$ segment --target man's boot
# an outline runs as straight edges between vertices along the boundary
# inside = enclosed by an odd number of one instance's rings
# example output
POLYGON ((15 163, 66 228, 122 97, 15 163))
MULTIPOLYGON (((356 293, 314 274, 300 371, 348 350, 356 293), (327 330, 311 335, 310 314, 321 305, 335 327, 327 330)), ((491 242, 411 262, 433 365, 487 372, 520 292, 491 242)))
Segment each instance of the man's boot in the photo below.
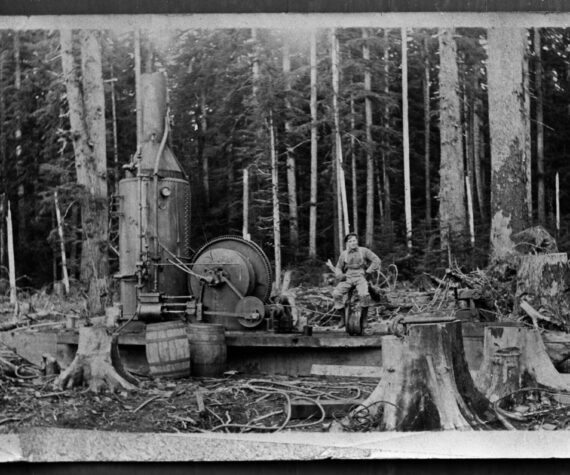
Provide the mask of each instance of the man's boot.
POLYGON ((367 325, 367 323, 368 307, 361 307, 360 314, 360 334, 362 335, 367 325))

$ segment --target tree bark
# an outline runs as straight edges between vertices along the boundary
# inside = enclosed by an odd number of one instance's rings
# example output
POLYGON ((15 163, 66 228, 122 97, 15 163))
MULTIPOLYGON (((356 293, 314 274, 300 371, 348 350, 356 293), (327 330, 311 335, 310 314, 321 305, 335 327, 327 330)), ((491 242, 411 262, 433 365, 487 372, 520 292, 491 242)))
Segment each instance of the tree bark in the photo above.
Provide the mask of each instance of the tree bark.
POLYGON ((63 371, 54 382, 54 386, 61 389, 66 389, 87 383, 90 391, 99 392, 104 388, 109 388, 112 392, 118 389, 131 390, 136 390, 136 380, 123 368, 119 356, 117 338, 106 327, 96 326, 80 328, 78 348, 76 355, 70 366, 63 371))
POLYGON ((424 72, 423 81, 424 103, 424 153, 425 167, 424 171, 425 179, 426 218, 426 227, 431 230, 432 207, 431 194, 431 175, 430 171, 431 167, 430 147, 431 133, 430 125, 431 121, 430 92, 430 86, 429 41, 428 37, 425 37, 423 43, 423 62, 424 72))
MULTIPOLYGON (((5 220, 7 212, 7 167, 8 163, 7 158, 6 129, 5 131, 6 115, 6 97, 5 88, 1 86, 0 93, 0 153, 1 159, 0 188, 0 268, 6 268, 6 254, 5 249, 6 231, 5 220)), ((5 53, 0 51, 0 85, 4 84, 5 53)), ((3 40, 4 33, 0 33, 0 40, 3 40)))
POLYGON ((407 48, 407 29, 402 27, 401 32, 402 73, 402 113, 403 135, 403 158, 404 180, 404 191, 406 234, 406 240, 408 252, 412 251, 412 224, 411 201, 410 166, 409 139, 409 128, 408 105, 408 71, 407 48))
POLYGON ((491 256, 494 261, 504 259, 513 252, 512 234, 524 229, 528 226, 527 201, 527 164, 526 147, 528 131, 526 127, 523 79, 523 64, 525 60, 526 38, 526 30, 519 28, 489 28, 488 33, 488 74, 489 120, 491 147, 491 256))
POLYGON ((270 139, 270 148, 271 166, 272 188, 273 218, 274 249, 275 267, 275 283, 276 289, 278 292, 281 282, 281 239, 280 216, 279 194, 278 165, 276 149, 275 131, 274 128, 272 114, 270 110, 268 124, 270 139))
POLYGON ((57 191, 54 191, 54 202, 57 224, 58 233, 60 241, 61 259, 62 279, 66 295, 69 295, 70 287, 66 259, 65 242, 63 228, 63 221, 59 207, 57 191))
POLYGON ((441 245, 442 249, 448 248, 455 238, 463 236, 466 230, 465 193, 464 178, 463 141, 461 126, 462 121, 460 111, 460 105, 458 93, 458 75, 456 46, 454 38, 454 29, 440 29, 439 34, 440 62, 439 78, 440 90, 440 136, 441 146, 439 203, 439 212, 441 245))
POLYGON ((343 244, 344 235, 348 234, 350 227, 348 215, 348 208, 345 177, 344 173, 343 164, 342 144, 340 126, 339 97, 339 83, 340 79, 339 64, 339 48, 337 35, 334 28, 331 35, 331 53, 333 94, 332 103, 334 127, 334 143, 336 170, 336 177, 338 184, 339 222, 339 247, 342 248, 343 244))
POLYGON ((317 204, 317 176, 318 170, 317 166, 318 162, 317 109, 317 48, 316 31, 312 29, 310 39, 310 100, 311 122, 311 161, 310 184, 310 206, 309 229, 309 258, 316 259, 316 248, 317 204))
MULTIPOLYGON (((518 347, 507 347, 490 351, 490 347, 485 347, 485 349, 483 361, 475 379, 476 385, 481 392, 493 403, 499 399, 521 389, 520 357, 521 353, 518 347)), ((531 383, 532 387, 536 385, 531 383)))
POLYGON ((526 130, 525 137, 524 151, 525 161, 526 183, 526 203, 528 223, 532 223, 533 217, 532 181, 532 167, 531 144, 531 126, 530 115, 531 111, 530 98, 529 56, 529 51, 528 42, 525 41, 523 64, 523 98, 524 110, 523 114, 524 126, 526 130))
POLYGON ((16 168, 18 184, 17 191, 18 199, 17 203, 18 215, 18 240, 21 242, 27 242, 27 220, 26 195, 26 188, 25 184, 26 178, 26 168, 22 158, 22 131, 21 126, 22 120, 20 108, 20 100, 19 96, 21 88, 21 79, 22 73, 21 69, 20 38, 20 33, 14 30, 14 60, 15 64, 14 77, 14 82, 16 93, 16 102, 15 100, 16 110, 15 116, 16 128, 14 133, 15 143, 15 148, 16 168))
POLYGON ((350 145, 351 167, 351 180, 352 208, 353 230, 357 234, 359 233, 358 204, 357 170, 357 164, 356 141, 355 137, 356 121, 355 103, 354 98, 354 93, 351 93, 350 102, 350 145))
POLYGON ((12 218, 10 206, 10 202, 8 200, 7 207, 7 214, 6 218, 7 224, 7 241, 8 263, 8 269, 10 292, 10 303, 16 306, 17 302, 17 291, 16 282, 15 261, 13 239, 13 231, 12 218))
POLYGON ((409 326, 408 334, 403 337, 389 336, 382 339, 383 354, 382 373, 378 385, 366 400, 352 412, 351 416, 355 418, 362 407, 367 408, 367 417, 379 420, 379 430, 417 431, 430 430, 469 430, 486 428, 482 419, 487 418, 488 402, 476 389, 465 361, 460 321, 447 323, 417 324, 409 326))
POLYGON ((76 73, 75 60, 72 53, 73 39, 71 30, 61 30, 60 35, 62 47, 62 61, 69 108, 70 120, 75 156, 75 165, 78 184, 83 188, 81 203, 81 221, 83 236, 81 263, 81 280, 89 286, 89 310, 93 313, 102 312, 104 305, 104 298, 107 294, 108 260, 107 252, 108 234, 108 219, 106 153, 104 98, 100 48, 95 32, 83 29, 80 34, 82 81, 80 87, 76 73))
POLYGON ((249 192, 249 166, 242 169, 243 175, 243 195, 242 204, 243 202, 242 211, 243 219, 242 234, 243 239, 249 239, 250 234, 249 231, 249 192))
MULTIPOLYGON (((388 235, 387 244, 391 246, 393 237, 392 226, 392 219, 390 176, 388 172, 390 159, 390 153, 388 150, 390 146, 390 138, 387 131, 390 126, 390 111, 387 100, 383 112, 383 126, 385 130, 382 139, 383 145, 381 154, 382 182, 383 183, 384 215, 385 219, 383 224, 384 232, 388 235)), ((384 29, 384 43, 383 58, 384 72, 383 76, 384 86, 384 92, 386 96, 390 93, 389 78, 389 29, 384 29)))
POLYGON ((203 200, 203 204, 204 210, 208 208, 210 200, 210 177, 209 179, 210 172, 209 157, 205 150, 206 148, 206 137, 208 125, 207 114, 207 108, 206 91, 204 86, 200 92, 200 136, 199 157, 202 167, 202 184, 204 193, 203 200))
MULTIPOLYGON (((295 255, 298 251, 299 243, 298 214, 297 193, 295 156, 291 144, 291 136, 292 128, 290 119, 287 116, 285 121, 286 161, 288 197, 289 221, 289 235, 291 248, 295 250, 295 255)), ((285 97, 286 115, 291 114, 291 103, 290 99, 291 91, 291 81, 290 76, 291 72, 290 55, 290 47, 288 41, 285 40, 283 51, 283 61, 282 63, 285 82, 285 97)))
POLYGON ((541 49, 541 34, 539 28, 534 28, 534 51, 536 60, 535 75, 536 114, 536 138, 537 192, 537 201, 538 223, 544 226, 546 222, 545 187, 544 164, 544 125, 543 102, 543 90, 542 81, 543 71, 541 49))
POLYGON ((526 255, 520 257, 517 274, 514 311, 519 311, 521 302, 524 298, 536 310, 545 309, 548 313, 553 314, 553 318, 561 325, 570 325, 570 309, 567 294, 566 274, 568 265, 568 259, 566 253, 526 255))
POLYGON ((252 93, 254 102, 257 102, 258 98, 260 73, 258 52, 257 37, 257 31, 254 27, 251 30, 251 37, 253 44, 253 49, 252 74, 253 84, 252 93))
POLYGON ((481 113, 482 107, 482 101, 476 98, 475 103, 473 133, 474 155, 474 170, 475 186, 479 211, 482 221, 487 223, 487 211, 485 195, 485 188, 483 180, 483 174, 481 158, 484 154, 485 149, 484 144, 484 135, 481 130, 481 122, 479 114, 481 113))
POLYGON ((497 326, 490 326, 485 329, 484 337, 483 362, 476 379, 476 384, 480 391, 486 391, 489 383, 489 367, 497 351, 509 348, 517 348, 520 352, 520 375, 522 387, 536 387, 537 384, 552 388, 566 391, 570 391, 570 374, 561 374, 555 369, 548 355, 539 330, 520 327, 507 326, 503 327, 497 326))
POLYGON ((111 63, 111 78, 107 81, 105 81, 110 83, 111 98, 112 126, 113 144, 113 161, 114 181, 115 189, 118 189, 118 182, 120 175, 119 155, 118 146, 118 136, 117 119, 116 102, 115 83, 117 82, 117 78, 114 77, 114 69, 111 63))
POLYGON ((371 83, 370 56, 370 49, 367 43, 369 37, 369 33, 367 29, 363 29, 362 34, 363 42, 362 53, 365 64, 364 77, 365 101, 365 118, 366 150, 366 171, 367 175, 366 186, 366 225, 365 242, 367 247, 372 247, 374 231, 374 171, 373 150, 374 146, 372 138, 372 104, 370 96, 372 90, 371 83))

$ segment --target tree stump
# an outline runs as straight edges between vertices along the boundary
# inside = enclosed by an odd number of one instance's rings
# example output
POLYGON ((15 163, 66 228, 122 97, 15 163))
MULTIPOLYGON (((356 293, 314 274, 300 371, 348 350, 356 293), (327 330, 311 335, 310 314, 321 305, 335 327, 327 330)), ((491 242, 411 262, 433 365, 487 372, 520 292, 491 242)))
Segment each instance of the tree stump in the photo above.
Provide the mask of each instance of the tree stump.
POLYGON ((132 390, 136 389, 136 380, 123 368, 119 355, 117 341, 117 335, 113 335, 110 329, 103 326, 80 327, 78 348, 75 358, 67 369, 61 373, 54 383, 56 387, 63 389, 87 383, 90 391, 98 392, 106 387, 113 391, 119 389, 132 390))
POLYGON ((555 368, 546 351, 546 347, 538 330, 523 327, 501 326, 494 326, 485 328, 484 339, 484 355, 482 364, 475 381, 478 388, 482 393, 487 393, 491 385, 491 379, 489 375, 496 353, 500 350, 516 347, 520 350, 520 387, 532 387, 540 385, 555 389, 570 391, 570 374, 560 374, 555 368))
POLYGON ((471 430, 484 428, 486 423, 482 419, 488 416, 489 402, 475 387, 468 369, 465 359, 460 321, 439 323, 409 325, 408 334, 402 338, 394 336, 387 336, 382 339, 383 364, 380 382, 372 393, 362 405, 353 410, 350 417, 355 417, 359 410, 366 408, 369 417, 379 419, 378 430, 390 430, 413 431, 447 429, 471 430))
POLYGON ((520 264, 517 271, 517 284, 515 296, 515 312, 519 312, 522 299, 526 300, 536 310, 544 309, 562 325, 570 325, 568 317, 570 313, 570 307, 565 292, 567 288, 566 277, 568 259, 566 253, 555 253, 551 254, 524 255, 520 257, 520 264))
POLYGON ((521 388, 520 359, 521 353, 518 347, 502 348, 494 352, 485 353, 485 358, 475 380, 477 388, 488 398, 490 402, 494 402, 501 398, 518 390, 521 388))

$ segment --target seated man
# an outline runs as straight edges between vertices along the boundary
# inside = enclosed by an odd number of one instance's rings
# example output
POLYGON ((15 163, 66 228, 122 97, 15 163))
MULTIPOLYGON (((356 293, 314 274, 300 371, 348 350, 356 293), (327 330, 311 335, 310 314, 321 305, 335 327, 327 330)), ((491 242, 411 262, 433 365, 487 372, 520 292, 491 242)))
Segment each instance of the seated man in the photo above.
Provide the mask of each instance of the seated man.
POLYGON ((335 288, 333 292, 334 306, 335 311, 341 318, 341 327, 345 324, 343 308, 344 309, 349 291, 355 288, 359 298, 362 311, 363 326, 367 315, 367 310, 370 305, 370 297, 368 289, 368 283, 365 276, 375 271, 380 269, 381 261, 379 257, 373 252, 367 248, 358 246, 358 236, 354 233, 350 233, 346 235, 344 240, 346 249, 341 252, 336 267, 336 276, 340 281, 335 288))

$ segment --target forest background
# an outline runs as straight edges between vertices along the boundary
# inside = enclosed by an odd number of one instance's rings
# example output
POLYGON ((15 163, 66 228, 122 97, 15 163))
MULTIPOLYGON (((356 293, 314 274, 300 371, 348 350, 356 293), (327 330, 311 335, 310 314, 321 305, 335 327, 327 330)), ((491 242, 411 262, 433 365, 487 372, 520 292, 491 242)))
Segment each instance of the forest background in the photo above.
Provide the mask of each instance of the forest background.
POLYGON ((61 253, 54 202, 55 190, 64 220, 64 239, 70 277, 86 283, 93 277, 85 249, 96 249, 108 264, 94 271, 99 276, 118 271, 116 203, 113 196, 125 165, 131 162, 138 147, 137 84, 139 73, 163 72, 168 78, 171 135, 168 142, 192 182, 191 247, 195 249, 219 234, 248 234, 274 258, 277 232, 284 267, 322 262, 339 254, 342 234, 349 228, 387 262, 398 262, 412 274, 446 268, 451 257, 467 269, 486 265, 492 256, 500 256, 504 236, 539 223, 557 237, 560 251, 570 245, 567 202, 570 96, 570 30, 561 28, 345 29, 335 30, 213 29, 161 32, 68 31, 46 30, 0 30, 0 111, 1 201, 0 278, 7 278, 6 219, 10 202, 19 287, 39 287, 61 279, 61 253), (103 160, 93 173, 105 185, 98 195, 81 179, 78 166, 81 139, 86 145, 88 159, 103 160), (88 111, 99 111, 93 122, 104 121, 103 139, 96 137, 88 111), (84 109, 82 138, 72 116, 80 104, 84 109), (89 210, 103 217, 96 225, 86 219, 89 210), (90 94, 104 99, 97 107, 85 98, 90 94), (93 236, 92 227, 98 230, 95 246, 85 245, 93 236), (555 182, 558 174, 560 186, 557 200, 555 182))

